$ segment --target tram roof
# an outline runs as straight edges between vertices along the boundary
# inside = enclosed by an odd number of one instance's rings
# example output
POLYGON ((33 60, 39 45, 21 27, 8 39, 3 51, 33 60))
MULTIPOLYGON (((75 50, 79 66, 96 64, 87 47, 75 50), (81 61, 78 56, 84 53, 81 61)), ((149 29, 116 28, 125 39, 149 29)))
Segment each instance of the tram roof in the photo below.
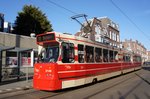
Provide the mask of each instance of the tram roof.
POLYGON ((57 37, 64 37, 65 38, 77 40, 85 42, 91 43, 95 45, 104 47, 104 49, 107 48, 105 49, 119 50, 120 50, 120 48, 112 47, 114 46, 107 45, 103 43, 90 40, 90 39, 79 36, 72 35, 70 34, 65 34, 67 33, 63 34, 65 33, 53 32, 55 33, 57 37))
POLYGON ((83 43, 87 44, 89 43, 89 47, 91 45, 97 46, 100 46, 104 48, 105 49, 106 49, 110 50, 108 49, 112 50, 116 50, 116 51, 120 50, 120 48, 114 47, 103 43, 94 41, 87 38, 81 37, 82 36, 77 36, 67 33, 54 32, 56 31, 52 32, 48 32, 44 34, 45 33, 38 35, 41 36, 39 35, 44 35, 48 34, 53 33, 55 34, 56 38, 61 38, 63 40, 68 40, 66 41, 71 40, 82 42, 85 42, 83 43))

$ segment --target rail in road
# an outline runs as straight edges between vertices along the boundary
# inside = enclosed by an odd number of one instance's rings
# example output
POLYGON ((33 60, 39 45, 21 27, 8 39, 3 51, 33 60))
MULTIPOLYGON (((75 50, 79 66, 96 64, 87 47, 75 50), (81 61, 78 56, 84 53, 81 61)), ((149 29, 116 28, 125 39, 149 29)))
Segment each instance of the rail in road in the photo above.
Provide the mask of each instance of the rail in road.
POLYGON ((13 92, 1 95, 0 98, 5 99, 17 99, 15 98, 24 99, 28 99, 26 98, 33 99, 64 99, 62 98, 69 99, 98 99, 96 98, 103 99, 143 99, 150 99, 150 94, 149 90, 146 89, 149 88, 150 88, 150 73, 149 68, 144 68, 144 69, 126 74, 124 75, 113 78, 98 82, 97 84, 90 84, 73 88, 66 89, 58 91, 51 92, 47 91, 40 91, 32 89, 28 90, 24 90, 15 92, 13 92), (143 91, 143 95, 142 93, 143 91))

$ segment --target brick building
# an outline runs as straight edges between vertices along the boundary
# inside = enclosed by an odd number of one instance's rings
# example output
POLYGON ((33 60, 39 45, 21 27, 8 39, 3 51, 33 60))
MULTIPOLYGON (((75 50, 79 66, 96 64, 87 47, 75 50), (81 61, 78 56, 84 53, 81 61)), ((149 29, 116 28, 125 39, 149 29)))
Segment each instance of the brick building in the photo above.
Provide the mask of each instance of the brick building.
POLYGON ((77 33, 74 35, 85 37, 91 39, 91 40, 106 44, 114 47, 118 47, 119 49, 120 45, 120 36, 119 25, 117 24, 107 17, 99 17, 101 18, 97 18, 89 19, 88 22, 83 23, 83 25, 80 30, 81 31, 77 33))
POLYGON ((147 51, 147 60, 145 60, 150 62, 150 51, 147 51))
POLYGON ((131 39, 130 40, 124 39, 126 40, 122 42, 123 49, 124 48, 127 50, 131 51, 136 54, 138 54, 142 56, 143 61, 147 61, 148 60, 147 56, 148 58, 147 50, 143 45, 136 40, 135 41, 131 39))

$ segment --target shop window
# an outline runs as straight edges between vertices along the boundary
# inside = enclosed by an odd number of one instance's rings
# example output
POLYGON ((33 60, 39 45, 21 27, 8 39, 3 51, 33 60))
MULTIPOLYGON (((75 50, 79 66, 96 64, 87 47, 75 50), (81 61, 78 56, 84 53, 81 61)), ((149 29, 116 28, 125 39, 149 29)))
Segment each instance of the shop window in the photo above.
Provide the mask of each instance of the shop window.
POLYGON ((15 52, 7 51, 6 54, 6 56, 13 57, 17 57, 17 52, 15 52))

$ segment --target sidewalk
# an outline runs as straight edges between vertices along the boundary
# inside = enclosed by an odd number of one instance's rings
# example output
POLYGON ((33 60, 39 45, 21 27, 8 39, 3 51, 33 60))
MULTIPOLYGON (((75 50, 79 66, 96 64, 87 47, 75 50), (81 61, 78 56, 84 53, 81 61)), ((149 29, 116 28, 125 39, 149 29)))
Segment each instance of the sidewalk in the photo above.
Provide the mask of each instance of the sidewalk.
POLYGON ((20 90, 24 90, 32 88, 32 83, 33 79, 31 79, 27 81, 26 80, 22 81, 13 82, 8 84, 4 84, 0 85, 0 94, 1 94, 14 91, 20 90))

